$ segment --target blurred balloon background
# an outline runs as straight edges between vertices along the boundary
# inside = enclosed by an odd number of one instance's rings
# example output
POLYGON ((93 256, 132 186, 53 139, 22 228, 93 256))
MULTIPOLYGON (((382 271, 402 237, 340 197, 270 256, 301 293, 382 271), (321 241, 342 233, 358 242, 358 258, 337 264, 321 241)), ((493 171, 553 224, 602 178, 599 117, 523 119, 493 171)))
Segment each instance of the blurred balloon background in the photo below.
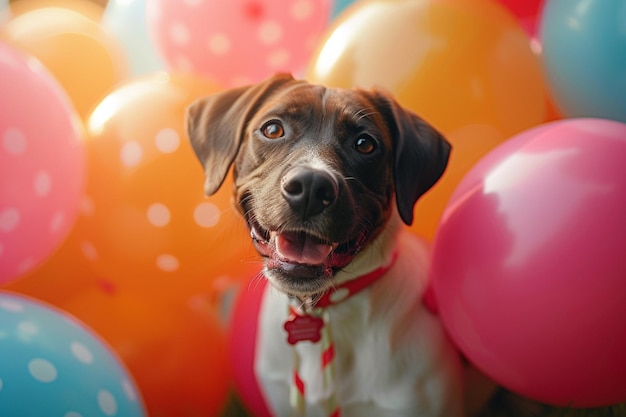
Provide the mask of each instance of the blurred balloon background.
POLYGON ((0 25, 5 23, 6 21, 10 19, 11 15, 11 13, 9 9, 8 2, 7 0, 0 0, 0 25))
POLYGON ((35 10, 47 8, 61 8, 75 11, 88 18, 94 21, 99 21, 101 18, 104 11, 104 6, 107 2, 104 0, 100 1, 70 0, 22 0, 14 1, 10 1, 10 10, 13 16, 17 16, 35 10))
MULTIPOLYGON (((233 390, 259 411, 263 402, 250 375, 256 292, 248 287, 262 266, 230 201, 231 177, 214 197, 204 198, 202 169, 188 145, 184 125, 184 107, 194 99, 282 71, 330 86, 384 89, 444 133, 454 147, 449 167, 441 181, 417 203, 412 232, 434 241, 433 283, 444 322, 466 356, 499 382, 519 394, 547 403, 598 406, 623 401, 624 388, 614 376, 623 372, 624 313, 615 295, 624 293, 622 263, 616 257, 626 249, 615 208, 621 207, 626 180, 618 168, 626 111, 626 6, 619 0, 183 0, 0 0, 0 285, 32 303, 55 306, 41 311, 50 319, 70 313, 94 330, 133 378, 150 416, 237 416, 242 410, 224 407, 233 390), (567 318, 575 320, 582 340, 577 339, 567 318), (514 347, 506 340, 524 339, 514 347)), ((0 374, 0 389, 7 384, 11 377, 0 374)))
POLYGON ((545 1, 546 0, 499 0, 499 3, 505 6, 516 18, 520 24, 527 32, 531 37, 535 37, 537 34, 537 29, 540 12, 545 1))
POLYGON ((164 64, 161 58, 159 57, 155 46, 150 42, 146 24, 146 9, 144 0, 110 0, 102 18, 102 26, 113 35, 124 49, 124 52, 129 63, 131 72, 134 76, 147 74, 164 68, 164 64))
POLYGON ((60 7, 47 7, 29 11, 19 15, 9 21, 4 30, 7 41, 36 57, 51 71, 70 97, 76 109, 84 119, 111 88, 127 75, 127 67, 118 44, 112 38, 99 24, 77 11, 60 7))

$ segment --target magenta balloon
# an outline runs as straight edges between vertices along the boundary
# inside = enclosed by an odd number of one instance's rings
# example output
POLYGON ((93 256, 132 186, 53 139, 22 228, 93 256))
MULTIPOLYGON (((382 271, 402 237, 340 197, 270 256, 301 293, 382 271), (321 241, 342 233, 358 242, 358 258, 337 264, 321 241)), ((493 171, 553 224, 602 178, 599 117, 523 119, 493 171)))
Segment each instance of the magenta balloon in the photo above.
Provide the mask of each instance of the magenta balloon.
POLYGON ((449 201, 435 239, 433 251, 432 279, 442 318, 451 336, 470 360, 499 383, 520 394, 549 404, 582 407, 601 406, 626 401, 626 157, 626 124, 600 119, 568 119, 531 129, 509 140, 486 156, 466 175, 449 201))

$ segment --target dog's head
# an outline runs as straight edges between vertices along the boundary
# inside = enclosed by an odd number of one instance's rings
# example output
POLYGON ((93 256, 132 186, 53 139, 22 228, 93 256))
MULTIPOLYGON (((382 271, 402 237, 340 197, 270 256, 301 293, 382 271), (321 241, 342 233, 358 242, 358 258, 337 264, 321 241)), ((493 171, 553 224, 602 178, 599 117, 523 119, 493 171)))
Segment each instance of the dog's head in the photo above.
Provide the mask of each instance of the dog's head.
POLYGON ((265 258, 265 274, 275 286, 287 293, 298 296, 317 295, 333 285, 333 277, 382 231, 396 206, 401 219, 408 224, 412 224, 414 204, 441 176, 447 164, 450 146, 440 134, 420 118, 402 108, 388 95, 376 91, 332 89, 294 79, 288 75, 278 75, 256 85, 229 90, 197 101, 188 108, 187 117, 188 134, 193 147, 205 170, 205 191, 209 196, 217 191, 234 162, 235 202, 249 226, 256 250, 265 258))

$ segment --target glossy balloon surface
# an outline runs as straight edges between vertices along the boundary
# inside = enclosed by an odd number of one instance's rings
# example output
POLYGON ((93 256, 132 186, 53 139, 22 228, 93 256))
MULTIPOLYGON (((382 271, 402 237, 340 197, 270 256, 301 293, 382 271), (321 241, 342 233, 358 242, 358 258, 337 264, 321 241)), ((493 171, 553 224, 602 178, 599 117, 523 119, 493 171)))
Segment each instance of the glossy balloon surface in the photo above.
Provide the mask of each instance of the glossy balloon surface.
POLYGON ((622 295, 626 293, 626 264, 623 257, 626 244, 626 227, 621 209, 626 203, 626 171, 622 168, 626 154, 626 124, 600 119, 569 119, 548 124, 526 131, 495 149, 470 170, 451 197, 435 240, 433 252, 432 279, 443 320, 452 337, 471 361, 501 384, 521 394, 540 401, 563 406, 571 405, 580 407, 608 405, 626 400, 626 363, 621 352, 626 349, 626 308, 622 295))

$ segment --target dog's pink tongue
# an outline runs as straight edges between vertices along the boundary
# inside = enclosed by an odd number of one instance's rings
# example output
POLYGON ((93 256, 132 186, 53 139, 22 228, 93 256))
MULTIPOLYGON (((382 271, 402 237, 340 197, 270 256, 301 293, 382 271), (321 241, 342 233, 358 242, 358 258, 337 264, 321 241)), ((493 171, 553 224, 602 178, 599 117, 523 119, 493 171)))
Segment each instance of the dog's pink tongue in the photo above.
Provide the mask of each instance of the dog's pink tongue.
POLYGON ((279 256, 288 262, 309 265, 320 265, 325 262, 332 250, 332 245, 317 242, 310 236, 298 233, 281 233, 276 236, 276 250, 279 256))

